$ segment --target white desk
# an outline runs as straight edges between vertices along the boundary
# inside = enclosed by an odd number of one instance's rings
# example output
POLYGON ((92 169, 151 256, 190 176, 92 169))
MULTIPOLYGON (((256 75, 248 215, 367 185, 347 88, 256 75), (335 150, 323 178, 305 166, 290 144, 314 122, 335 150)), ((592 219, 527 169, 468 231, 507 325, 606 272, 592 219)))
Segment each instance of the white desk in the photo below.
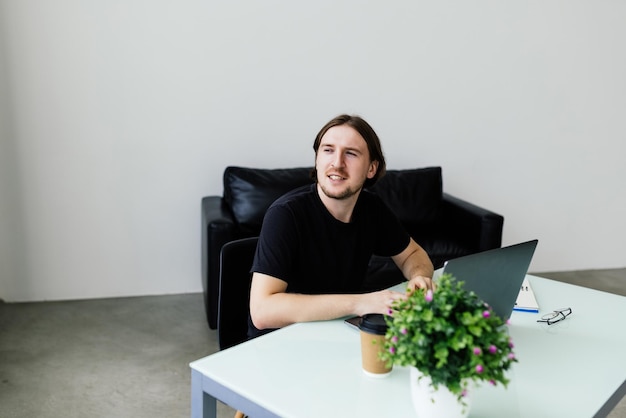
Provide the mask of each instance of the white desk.
MULTIPOLYGON (((216 417, 216 398, 221 401, 256 418, 266 416, 295 417, 407 417, 415 416, 409 395, 408 370, 396 367, 387 379, 374 379, 366 376, 361 372, 359 334, 339 320, 296 324, 191 363, 192 375, 192 417, 216 417)), ((583 417, 606 416, 626 393, 626 297, 619 296, 536 277, 528 276, 541 308, 541 313, 514 312, 511 318, 510 332, 519 361, 508 374, 511 379, 508 389, 483 385, 472 394, 471 417, 583 417), (571 306, 573 313, 564 321, 550 326, 535 322, 542 313, 571 306)))

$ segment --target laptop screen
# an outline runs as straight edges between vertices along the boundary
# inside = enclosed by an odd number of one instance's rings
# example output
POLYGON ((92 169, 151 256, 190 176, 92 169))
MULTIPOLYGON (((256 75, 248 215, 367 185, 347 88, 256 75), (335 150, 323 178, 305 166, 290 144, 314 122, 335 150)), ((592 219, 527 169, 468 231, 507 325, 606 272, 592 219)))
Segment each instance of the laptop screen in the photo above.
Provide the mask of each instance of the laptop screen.
POLYGON ((486 251, 450 260, 444 264, 443 273, 450 273, 459 281, 463 281, 465 289, 473 291, 484 301, 489 304, 497 315, 506 320, 511 314, 523 281, 526 275, 537 245, 538 239, 527 242, 486 251))

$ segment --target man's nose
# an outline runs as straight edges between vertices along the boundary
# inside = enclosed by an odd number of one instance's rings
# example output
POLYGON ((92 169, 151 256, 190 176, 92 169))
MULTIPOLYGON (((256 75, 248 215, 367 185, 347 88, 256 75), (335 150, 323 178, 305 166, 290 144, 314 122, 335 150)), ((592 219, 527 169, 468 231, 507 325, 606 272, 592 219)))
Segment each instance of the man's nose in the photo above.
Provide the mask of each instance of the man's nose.
POLYGON ((344 156, 342 152, 337 152, 334 157, 333 164, 334 167, 343 167, 344 165, 344 156))

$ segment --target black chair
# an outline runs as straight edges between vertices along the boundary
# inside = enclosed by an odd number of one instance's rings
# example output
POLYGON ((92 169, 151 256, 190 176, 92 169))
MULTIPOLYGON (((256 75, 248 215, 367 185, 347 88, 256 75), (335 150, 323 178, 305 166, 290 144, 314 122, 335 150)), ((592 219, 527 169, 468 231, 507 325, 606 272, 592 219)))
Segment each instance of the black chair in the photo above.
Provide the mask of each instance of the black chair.
POLYGON ((250 272, 257 244, 258 238, 254 237, 227 242, 222 248, 220 256, 220 265, 217 325, 219 348, 223 350, 238 344, 247 340, 249 308, 249 297, 251 278, 250 272))
MULTIPOLYGON (((250 270, 256 249, 258 238, 254 237, 229 242, 224 245, 220 253, 220 268, 218 298, 217 327, 219 348, 223 350, 241 343, 247 340, 249 305, 249 298, 251 278, 250 270)), ((247 418, 241 411, 236 411, 235 418, 247 418)))

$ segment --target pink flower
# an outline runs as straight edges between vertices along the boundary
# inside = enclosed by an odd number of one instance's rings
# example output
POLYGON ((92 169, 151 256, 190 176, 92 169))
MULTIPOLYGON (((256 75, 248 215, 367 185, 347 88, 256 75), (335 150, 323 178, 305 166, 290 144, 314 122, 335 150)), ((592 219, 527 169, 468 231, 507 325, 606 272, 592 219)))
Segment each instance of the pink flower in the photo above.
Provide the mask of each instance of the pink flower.
POLYGON ((462 398, 463 397, 466 397, 468 393, 467 390, 468 389, 463 389, 461 393, 462 398))
POLYGON ((479 364, 480 365, 477 365, 475 369, 478 374, 479 372, 479 374, 483 372, 484 371, 484 367, 483 366, 479 364))
POLYGON ((393 335, 391 339, 392 343, 394 343, 394 344, 398 342, 398 336, 393 335))
POLYGON ((496 381, 492 379, 488 382, 493 386, 496 386, 496 381))
POLYGON ((490 316, 490 312, 487 310, 486 309, 483 313, 483 317, 485 318, 489 318, 490 316))
POLYGON ((408 329, 406 328, 402 328, 401 331, 402 334, 405 335, 408 333, 408 329))
POLYGON ((490 345, 489 350, 489 351, 491 354, 495 354, 497 351, 497 347, 494 345, 490 345))
POLYGON ((396 350, 396 348, 392 346, 392 347, 389 348, 389 352, 392 354, 395 354, 396 350))
POLYGON ((514 345, 512 340, 509 340, 509 346, 510 348, 514 348, 514 345))
POLYGON ((474 355, 480 355, 482 354, 482 350, 478 347, 474 347, 473 352, 474 355))
POLYGON ((508 359, 513 360, 515 359, 515 354, 513 353, 509 353, 508 355, 508 359))
POLYGON ((433 294, 432 290, 429 289, 426 293, 425 295, 425 299, 427 302, 431 302, 433 299, 433 294))

